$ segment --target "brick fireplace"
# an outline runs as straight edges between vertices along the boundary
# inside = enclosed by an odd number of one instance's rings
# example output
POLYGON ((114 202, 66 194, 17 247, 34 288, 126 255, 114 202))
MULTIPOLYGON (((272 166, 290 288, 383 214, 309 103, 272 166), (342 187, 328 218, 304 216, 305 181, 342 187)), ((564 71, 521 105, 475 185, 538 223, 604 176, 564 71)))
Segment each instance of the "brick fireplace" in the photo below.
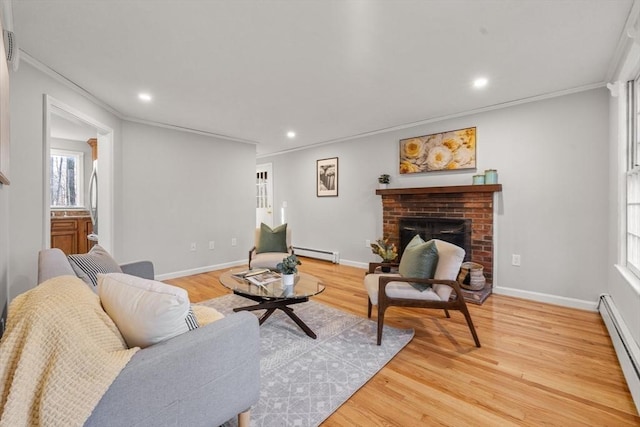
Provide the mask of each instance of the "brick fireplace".
POLYGON ((494 231, 493 222, 494 209, 493 194, 503 189, 499 183, 494 185, 479 185, 411 188, 383 189, 376 190, 376 194, 382 196, 383 216, 383 237, 388 238, 400 249, 400 225, 401 219, 412 218, 439 218, 471 220, 471 239, 470 246, 471 252, 467 258, 484 266, 484 273, 489 285, 493 283, 494 231))

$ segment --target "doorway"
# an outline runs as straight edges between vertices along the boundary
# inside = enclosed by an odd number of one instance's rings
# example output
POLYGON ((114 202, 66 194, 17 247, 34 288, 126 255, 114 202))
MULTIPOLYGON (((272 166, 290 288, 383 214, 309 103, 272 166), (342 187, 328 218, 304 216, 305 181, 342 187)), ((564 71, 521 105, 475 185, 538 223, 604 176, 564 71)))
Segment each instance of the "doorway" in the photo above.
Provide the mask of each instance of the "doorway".
POLYGON ((256 165, 256 227, 260 227, 260 223, 264 223, 270 227, 273 227, 273 176, 272 165, 271 163, 256 165))
POLYGON ((43 248, 51 248, 51 202, 50 183, 51 167, 50 160, 52 135, 59 123, 70 123, 83 132, 87 132, 97 139, 97 147, 100 171, 100 177, 97 190, 100 195, 100 203, 98 207, 98 215, 100 219, 99 241, 101 246, 113 254, 113 130, 100 122, 50 96, 44 94, 44 111, 43 172, 43 248))

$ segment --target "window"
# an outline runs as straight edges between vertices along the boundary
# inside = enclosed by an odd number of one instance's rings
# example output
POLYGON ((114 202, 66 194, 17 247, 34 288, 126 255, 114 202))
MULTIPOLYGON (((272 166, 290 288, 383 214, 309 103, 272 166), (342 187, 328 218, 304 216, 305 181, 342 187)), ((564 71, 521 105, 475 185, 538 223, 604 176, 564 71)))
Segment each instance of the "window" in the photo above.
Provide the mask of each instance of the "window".
POLYGON ((627 158, 628 156, 626 179, 626 250, 626 265, 636 276, 640 277, 640 132, 637 130, 640 122, 640 76, 633 81, 630 81, 627 86, 628 114, 628 128, 627 139, 628 143, 627 158))
POLYGON ((83 188, 82 184, 83 180, 83 165, 84 153, 80 152, 52 149, 50 158, 51 176, 50 180, 51 198, 51 207, 56 208, 76 208, 84 206, 83 188))

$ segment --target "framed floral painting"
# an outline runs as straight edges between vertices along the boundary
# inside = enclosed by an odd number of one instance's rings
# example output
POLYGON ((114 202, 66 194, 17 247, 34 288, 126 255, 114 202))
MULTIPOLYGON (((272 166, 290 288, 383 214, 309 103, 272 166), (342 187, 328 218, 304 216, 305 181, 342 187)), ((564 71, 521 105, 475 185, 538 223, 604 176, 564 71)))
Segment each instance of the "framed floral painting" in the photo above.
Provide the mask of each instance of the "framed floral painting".
POLYGON ((400 159, 399 170, 400 174, 406 174, 448 170, 471 169, 476 169, 476 126, 452 131, 410 138, 400 140, 400 159))

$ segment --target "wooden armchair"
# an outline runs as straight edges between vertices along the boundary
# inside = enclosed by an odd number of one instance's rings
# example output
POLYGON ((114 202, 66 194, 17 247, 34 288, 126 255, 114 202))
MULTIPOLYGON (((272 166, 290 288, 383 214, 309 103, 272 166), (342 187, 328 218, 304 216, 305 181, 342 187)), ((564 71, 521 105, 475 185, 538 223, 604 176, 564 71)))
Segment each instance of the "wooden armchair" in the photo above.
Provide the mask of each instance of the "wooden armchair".
POLYGON ((456 279, 465 253, 463 249, 450 243, 439 240, 434 240, 438 253, 438 262, 436 267, 434 279, 403 277, 399 274, 378 274, 375 269, 382 263, 370 263, 368 272, 365 278, 364 283, 368 293, 368 315, 370 319, 373 305, 377 305, 377 345, 381 344, 385 310, 392 306, 443 309, 447 318, 450 318, 449 310, 456 310, 461 311, 465 318, 477 347, 481 346, 460 287, 456 279), (409 284, 416 283, 430 285, 429 289, 421 291, 409 284))

